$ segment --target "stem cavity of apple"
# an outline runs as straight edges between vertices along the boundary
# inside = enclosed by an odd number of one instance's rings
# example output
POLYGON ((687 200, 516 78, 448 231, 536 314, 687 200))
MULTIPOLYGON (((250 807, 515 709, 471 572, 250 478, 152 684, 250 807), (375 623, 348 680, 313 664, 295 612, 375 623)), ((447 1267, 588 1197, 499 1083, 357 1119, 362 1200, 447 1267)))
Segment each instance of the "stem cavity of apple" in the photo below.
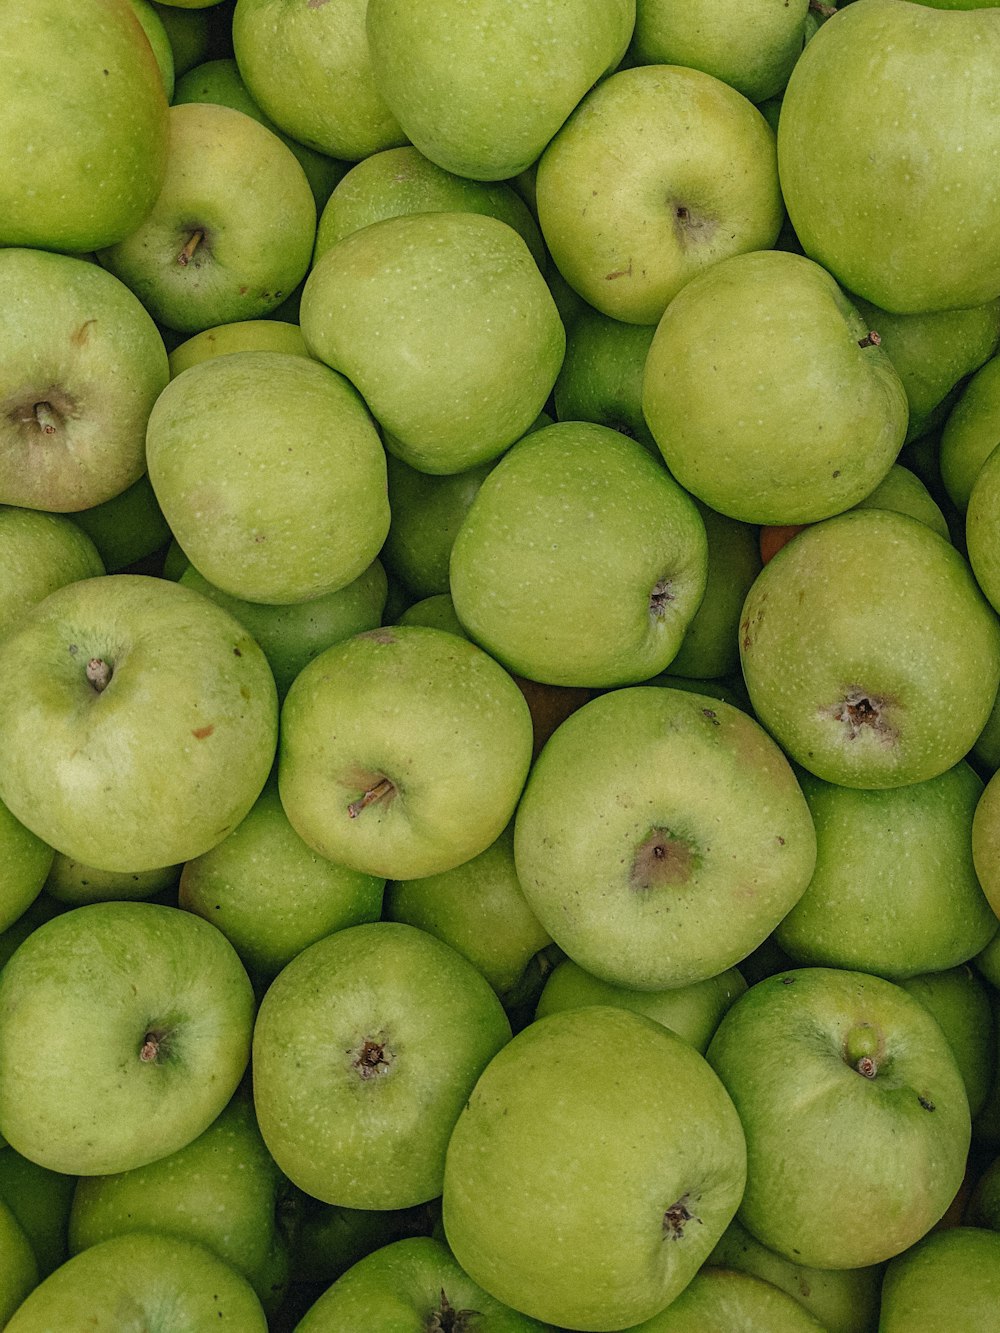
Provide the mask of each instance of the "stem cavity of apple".
POLYGON ((664 1238, 675 1241, 681 1239, 683 1235, 688 1222, 694 1221, 702 1225, 702 1220, 693 1213, 689 1207, 691 1200, 690 1193, 685 1193, 673 1204, 665 1210, 662 1223, 664 1238))
POLYGON ((884 1046, 880 1032, 870 1024, 864 1023, 856 1026, 849 1031, 844 1043, 843 1058, 858 1074, 869 1080, 875 1079, 879 1072, 884 1055, 884 1046))
POLYGON ((658 580, 651 590, 649 607, 651 616, 661 619, 665 616, 668 604, 674 600, 674 594, 671 581, 665 577, 658 580))
POLYGON ((440 1304, 438 1309, 431 1311, 425 1326, 426 1333, 471 1333, 481 1316, 480 1312, 469 1309, 456 1310, 451 1304, 444 1289, 440 1288, 440 1304))
POLYGON ((33 416, 42 434, 51 436, 56 434, 62 419, 49 401, 41 401, 33 404, 33 416))
POLYGON ((145 1033, 139 1052, 139 1060, 145 1064, 157 1063, 164 1037, 164 1032, 155 1030, 150 1030, 145 1033))
POLYGON ((863 349, 868 347, 881 345, 881 337, 876 331, 870 330, 863 338, 858 340, 858 346, 863 349))
POLYGON ((113 673, 111 665, 102 658, 94 657, 88 661, 85 670, 86 678, 96 693, 100 694, 106 689, 111 680, 113 673))
POLYGON ((675 835, 665 827, 652 828, 637 850, 632 865, 630 876, 631 886, 638 891, 646 891, 662 887, 687 883, 695 867, 695 854, 687 841, 675 835))
POLYGON ((350 803, 347 808, 347 812, 350 819, 355 819, 369 806, 390 797, 396 790, 393 783, 387 777, 382 777, 379 781, 365 791, 359 799, 350 803))
POLYGON ((853 741, 863 734, 871 734, 887 744, 896 739, 896 733, 883 716, 885 700, 859 689, 854 689, 846 692, 842 700, 831 709, 833 720, 844 724, 847 740, 853 741))
POLYGON ((177 257, 178 264, 185 267, 189 264, 195 253, 198 247, 204 239, 204 230, 197 229, 192 232, 184 246, 177 257))

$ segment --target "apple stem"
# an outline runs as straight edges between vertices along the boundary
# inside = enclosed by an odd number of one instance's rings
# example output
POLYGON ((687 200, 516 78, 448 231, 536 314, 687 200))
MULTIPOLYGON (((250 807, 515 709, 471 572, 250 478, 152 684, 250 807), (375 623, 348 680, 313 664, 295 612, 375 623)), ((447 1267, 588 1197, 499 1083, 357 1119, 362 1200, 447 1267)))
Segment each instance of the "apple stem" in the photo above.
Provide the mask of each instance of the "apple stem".
POLYGON ((394 790, 392 782, 387 778, 383 777, 372 787, 365 791, 361 798, 348 805, 347 812, 351 819, 357 818, 364 809, 384 798, 394 790))
POLYGON ((85 673, 88 681, 97 693, 101 693, 107 687, 112 677, 112 667, 101 658, 90 658, 86 666, 85 673))
POLYGON ((53 435, 57 433, 59 422, 59 418, 49 402, 44 401, 34 404, 33 409, 34 417, 39 426, 42 433, 48 435, 53 435))
POLYGON ((881 337, 876 331, 872 330, 866 334, 864 338, 858 340, 859 347, 864 348, 872 346, 879 346, 881 343, 881 337))
POLYGON ((177 258, 177 262, 182 266, 187 266, 204 237, 204 232, 201 230, 195 230, 190 236, 177 258))

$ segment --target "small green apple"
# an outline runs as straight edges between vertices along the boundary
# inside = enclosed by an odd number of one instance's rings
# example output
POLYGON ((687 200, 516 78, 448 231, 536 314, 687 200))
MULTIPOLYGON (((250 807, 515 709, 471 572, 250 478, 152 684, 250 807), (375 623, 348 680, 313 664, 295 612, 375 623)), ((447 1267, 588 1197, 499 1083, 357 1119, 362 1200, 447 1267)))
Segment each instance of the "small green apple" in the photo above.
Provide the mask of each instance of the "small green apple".
MULTIPOLYGON (((9 1320, 28 1295, 38 1284, 40 1277, 35 1253, 27 1235, 7 1203, 0 1199, 0 1323, 6 1329, 9 1320)), ((6 1156, 10 1149, 5 1149, 2 1155, 6 1156)))
POLYGON ((975 1119, 986 1104, 997 1070, 996 1034, 988 990, 981 978, 967 965, 903 979, 899 984, 924 1005, 935 1018, 948 1040, 965 1083, 971 1116, 975 1119))
POLYGON ((58 902, 68 906, 81 906, 91 902, 147 899, 176 887, 182 867, 175 865, 134 872, 99 870, 81 863, 57 852, 44 885, 46 893, 58 902))
POLYGON ((852 508, 883 508, 906 514, 922 522, 948 541, 952 540, 947 519, 925 484, 916 473, 900 463, 894 463, 886 475, 870 494, 852 508))
POLYGON ((656 446, 642 411, 642 385, 645 363, 655 330, 653 326, 629 324, 587 307, 568 323, 566 355, 554 387, 554 404, 558 421, 592 421, 634 438, 656 453, 656 446))
POLYGON ((64 515, 10 506, 0 506, 0 543, 3 549, 3 566, 0 572, 0 638, 14 628, 23 613, 57 588, 84 578, 100 576, 105 573, 105 566, 93 541, 75 521, 64 515))
POLYGON ((309 356, 304 340, 297 325, 274 319, 237 321, 204 330, 179 344, 170 352, 168 360, 171 378, 175 378, 185 369, 216 356, 245 351, 271 351, 309 356))
POLYGON ((173 50, 165 27, 159 14, 149 0, 128 0, 148 40, 160 72, 165 94, 168 102, 174 98, 175 74, 173 50))
POLYGON ((744 1330, 766 1333, 829 1333, 826 1327, 783 1289, 760 1277, 741 1271, 706 1265, 663 1312, 629 1330, 628 1333, 705 1333, 707 1329, 744 1330))
POLYGON ((40 1278, 46 1277, 68 1258, 67 1238, 69 1215, 77 1178, 43 1167, 21 1155, 8 1145, 0 1154, 0 1198, 16 1217, 29 1240, 36 1259, 40 1278))
POLYGON ((967 508, 974 484, 983 465, 1000 443, 1000 356, 995 356, 985 363, 966 384, 946 420, 940 439, 940 463, 941 477, 949 496, 958 509, 964 512, 967 508))
POLYGON ((992 1333, 1000 1301, 1000 1234, 992 1230, 970 1227, 958 1227, 932 1234, 891 1262, 886 1271, 883 1284, 879 1326, 880 1333, 934 1333, 945 1328, 961 1329, 965 1333, 992 1333))
POLYGON ((157 502, 148 474, 144 473, 138 480, 118 495, 100 504, 76 513, 73 517, 81 529, 91 537, 109 574, 121 572, 160 551, 170 541, 171 533, 157 502))

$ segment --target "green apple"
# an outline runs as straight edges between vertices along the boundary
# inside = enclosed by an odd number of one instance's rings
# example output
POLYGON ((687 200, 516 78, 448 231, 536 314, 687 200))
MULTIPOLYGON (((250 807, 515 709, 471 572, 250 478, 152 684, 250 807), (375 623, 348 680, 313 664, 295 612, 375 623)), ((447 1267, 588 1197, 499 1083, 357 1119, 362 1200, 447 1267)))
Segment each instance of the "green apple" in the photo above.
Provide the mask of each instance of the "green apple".
POLYGON ((387 218, 344 237, 322 256, 308 277, 302 296, 300 323, 309 351, 353 382, 390 438, 386 448, 422 471, 454 474, 496 457, 530 428, 555 383, 565 349, 565 331, 544 279, 520 235, 495 217, 463 212, 433 212, 387 218))
POLYGON ((0 571, 0 639, 14 628, 24 612, 45 598, 49 593, 66 584, 105 573, 105 566, 94 543, 78 523, 64 515, 9 506, 0 506, 0 544, 3 550, 3 565, 0 571))
POLYGON ((130 287, 157 321, 178 332, 193 333, 218 324, 256 318, 276 308, 307 272, 315 235, 316 207, 306 176, 291 150, 272 132, 242 111, 207 103, 189 103, 170 108, 170 154, 162 190, 144 221, 121 241, 99 252, 100 262, 130 287))
POLYGON ((318 222, 314 263, 339 240, 375 221, 416 212, 437 211, 473 212, 493 216, 507 223, 522 236, 538 266, 544 271, 547 256, 538 226, 531 211, 512 185, 505 182, 478 182, 454 175, 431 162, 410 144, 370 154, 347 172, 331 195, 318 222))
POLYGON ((958 509, 964 512, 967 508, 974 484, 982 467, 1000 442, 1000 356, 994 356, 981 367, 966 384, 946 420, 941 434, 939 454, 941 477, 949 496, 958 509))
POLYGON ((208 15, 199 11, 190 11, 179 8, 174 0, 150 0, 151 6, 161 21, 171 46, 175 75, 177 79, 189 69, 206 58, 212 39, 212 31, 208 15))
POLYGON ((957 1227, 929 1236, 888 1265, 883 1284, 879 1326, 880 1333, 934 1333, 945 1328, 961 1329, 965 1333, 990 1333, 995 1327, 1000 1295, 1000 1233, 974 1227, 957 1227))
POLYGON ((180 576, 179 582, 200 592, 224 608, 247 629, 264 651, 275 678, 279 699, 283 699, 292 682, 306 664, 327 647, 360 632, 376 628, 381 624, 387 595, 387 578, 381 562, 377 559, 344 587, 306 601, 288 604, 267 604, 242 600, 221 591, 190 566, 180 576))
POLYGON ((73 511, 88 508, 122 492, 145 472, 144 439, 148 416, 169 375, 164 344, 150 316, 126 286, 95 265, 78 258, 16 247, 0 250, 0 340, 5 348, 0 384, 0 503, 52 511, 73 511))
POLYGON ((437 1201, 410 1209, 394 1210, 353 1209, 326 1204, 303 1194, 300 1224, 293 1242, 293 1282, 327 1284, 334 1281, 365 1256, 400 1239, 429 1233, 435 1220, 439 1220, 440 1210, 437 1201))
POLYGON ((179 905, 207 919, 229 939, 252 976, 272 978, 307 946, 338 930, 380 918, 384 880, 344 868, 312 851, 291 827, 279 799, 276 781, 273 777, 241 824, 212 850, 187 862, 180 878, 179 905))
POLYGON ((346 169, 345 164, 288 136, 261 110, 244 83, 235 58, 228 57, 209 61, 192 68, 179 79, 173 103, 208 102, 228 106, 247 114, 277 135, 297 158, 310 185, 318 212, 325 204, 332 190, 346 169))
POLYGON ((69 1218, 68 1241, 71 1255, 114 1237, 135 1232, 153 1232, 198 1242, 211 1250, 249 1281, 265 1305, 273 1298, 264 1281, 274 1249, 289 1251, 289 1237, 284 1231, 283 1199, 288 1185, 264 1146, 249 1097, 237 1095, 204 1132, 183 1148, 158 1161, 120 1173, 80 1178, 75 1186, 69 1218))
POLYGON ((656 447, 642 411, 642 382, 645 363, 655 330, 652 326, 629 324, 602 314, 597 310, 585 308, 568 324, 565 359, 554 387, 554 402, 557 418, 561 421, 579 420, 596 422, 638 440, 655 453, 656 447))
POLYGON ((994 609, 1000 610, 1000 558, 997 551, 997 540, 1000 527, 1000 448, 995 448, 983 464, 976 477, 969 496, 965 519, 965 534, 968 559, 978 584, 994 609))
POLYGON ((425 1333, 429 1330, 484 1333, 544 1333, 543 1325, 493 1299, 463 1272, 444 1243, 429 1236, 400 1239, 371 1253, 345 1272, 309 1309, 297 1326, 297 1333, 352 1333, 363 1328, 366 1333, 425 1333))
POLYGON ((584 98, 540 158, 536 183, 538 218, 546 244, 565 280, 592 306, 613 318, 639 324, 655 324, 676 293, 698 272, 727 257, 772 246, 778 235, 783 213, 776 166, 775 137, 763 116, 745 97, 713 76, 677 65, 647 65, 615 72, 584 98))
POLYGON ((870 338, 869 327, 826 271, 802 255, 764 250, 730 257, 694 277, 669 304, 657 328, 646 362, 642 401, 647 423, 677 482, 718 511, 745 522, 773 525, 811 522, 845 510, 864 498, 885 476, 903 444, 907 420, 906 392, 887 354, 870 338))
POLYGON ((968 1202, 963 1220, 967 1225, 988 1228, 994 1231, 1000 1231, 1000 1156, 996 1156, 990 1161, 976 1183, 968 1202))
POLYGON ((173 378, 156 403, 147 430, 147 458, 151 483, 173 533, 200 574, 221 591, 241 600, 281 605, 307 601, 343 589, 368 569, 380 550, 389 527, 385 457, 377 431, 358 393, 342 376, 309 358, 278 352, 248 351, 207 359, 173 378))
POLYGON ((860 0, 841 9, 809 42, 791 74, 784 96, 777 139, 781 186, 791 222, 806 254, 824 266, 848 289, 888 311, 903 313, 949 310, 979 306, 1000 296, 1000 196, 983 186, 983 165, 1000 152, 1000 122, 993 113, 997 65, 1000 60, 1000 13, 994 7, 952 13, 904 0, 860 0))
POLYGON ((271 351, 309 356, 300 330, 296 324, 270 318, 258 320, 238 321, 204 330, 179 344, 171 352, 168 359, 171 378, 175 378, 184 370, 212 357, 246 351, 271 351))
POLYGON ((80 863, 60 853, 56 853, 44 885, 46 893, 58 902, 71 907, 93 902, 147 899, 176 887, 182 867, 175 865, 134 872, 100 870, 80 863))
POLYGON ((52 1330, 93 1330, 97 1333, 123 1333, 127 1329, 167 1328, 202 1333, 217 1329, 222 1333, 266 1333, 267 1321, 258 1299, 246 1279, 202 1245, 173 1236, 139 1233, 113 1238, 70 1259, 35 1289, 6 1326, 9 1333, 48 1333, 52 1330))
POLYGON ((457 867, 441 874, 386 885, 384 919, 407 923, 443 940, 473 963, 502 999, 517 986, 534 956, 552 942, 524 898, 514 865, 513 828, 511 824, 489 848, 457 867))
POLYGON ((980 795, 974 812, 971 834, 971 849, 975 871, 984 892, 996 915, 1000 917, 1000 842, 1000 778, 995 772, 980 795))
POLYGON ((693 502, 645 447, 606 427, 587 422, 560 422, 528 435, 506 454, 483 481, 455 539, 450 558, 450 589, 458 617, 473 639, 514 672, 542 683, 565 686, 609 686, 643 681, 668 666, 705 593, 707 546, 704 524, 693 502))
POLYGON ((919 1002, 893 983, 863 973, 829 968, 809 968, 775 974, 754 986, 725 1014, 706 1056, 732 1097, 746 1133, 749 1171, 739 1219, 758 1241, 798 1263, 820 1268, 857 1268, 882 1262, 916 1243, 943 1214, 962 1182, 970 1139, 970 1116, 963 1080, 946 1039, 936 1021, 919 1002))
POLYGON ((762 1278, 737 1270, 706 1266, 698 1272, 676 1299, 661 1313, 629 1330, 629 1333, 705 1333, 707 1329, 744 1330, 750 1333, 828 1333, 825 1326, 784 1290, 762 1278))
MULTIPOLYGON (((19 947, 37 927, 66 910, 63 905, 59 903, 47 893, 43 891, 38 894, 31 903, 6 930, 0 933, 0 970, 4 967, 19 947)), ((5 1143, 0 1134, 0 1148, 5 1143)))
POLYGON ((135 872, 180 863, 216 844, 244 817, 263 786, 276 750, 277 702, 274 681, 261 649, 234 619, 199 594, 161 579, 125 574, 80 581, 57 590, 24 616, 18 628, 0 643, 0 670, 9 683, 0 702, 0 796, 17 818, 58 851, 97 869, 135 872))
POLYGON ((949 525, 943 512, 920 477, 903 464, 894 463, 886 475, 870 494, 852 508, 883 508, 910 515, 922 522, 947 540, 951 540, 949 525))
POLYGON ((308 664, 292 684, 282 709, 278 774, 281 799, 291 825, 309 846, 329 859, 362 872, 393 879, 419 878, 449 870, 485 850, 501 833, 512 816, 527 775, 532 753, 532 719, 520 690, 504 669, 478 647, 445 631, 418 626, 376 629, 330 647, 308 664))
POLYGON ((199 918, 173 908, 132 901, 86 905, 52 918, 28 937, 0 973, 0 1130, 18 1152, 49 1169, 83 1176, 126 1171, 174 1153, 202 1133, 226 1105, 244 1073, 249 1053, 254 1003, 250 982, 234 950, 220 933, 199 918))
POLYGON ((168 102, 174 98, 175 74, 173 50, 165 27, 159 14, 149 0, 128 0, 148 40, 160 72, 165 94, 168 102))
POLYGON ((662 1024, 703 1054, 725 1012, 748 987, 737 968, 729 968, 712 977, 687 985, 665 990, 633 990, 604 981, 587 973, 568 957, 557 964, 546 980, 537 1004, 536 1015, 539 1019, 563 1010, 596 1004, 617 1006, 646 1016, 662 1024))
POLYGON ((635 19, 635 0, 537 0, 529 6, 513 8, 503 0, 449 0, 418 8, 401 0, 369 0, 366 24, 376 85, 408 137, 427 158, 455 174, 489 182, 514 177, 532 164, 589 88, 619 63, 627 47, 635 19))
POLYGON ((904 979, 900 984, 924 1005, 935 1018, 948 1040, 964 1081, 972 1118, 976 1117, 985 1105, 996 1074, 997 1057, 994 1024, 988 991, 985 984, 969 966, 964 965, 904 979))
POLYGON ((38 1285, 40 1278, 36 1257, 29 1239, 14 1213, 4 1201, 0 1198, 0 1323, 6 1329, 9 1320, 31 1291, 38 1285))
POLYGON ((682 6, 667 0, 636 0, 636 24, 629 54, 635 65, 681 65, 701 70, 728 83, 756 104, 781 93, 803 48, 809 0, 752 0, 729 12, 709 0, 690 0, 682 6))
POLYGON ((855 969, 897 980, 956 967, 977 954, 1000 929, 1000 922, 981 886, 973 864, 972 826, 984 783, 964 761, 934 779, 886 790, 870 791, 838 786, 804 773, 799 778, 816 826, 818 853, 815 872, 804 894, 776 928, 776 940, 795 962, 855 969))
POLYGON ((380 922, 341 929, 305 949, 275 978, 261 1004, 253 1039, 254 1098, 261 1132, 273 1158, 294 1184, 317 1199, 350 1207, 389 1209, 407 1207, 436 1198, 441 1192, 446 1148, 456 1119, 485 1065, 510 1038, 510 1025, 490 985, 463 956, 425 932, 401 923, 380 922))
POLYGON ((886 510, 861 509, 807 527, 769 561, 748 593, 740 629, 741 660, 751 701, 762 722, 795 761, 824 780, 846 786, 885 788, 928 780, 945 772, 966 756, 989 717, 1000 679, 1000 627, 963 557, 939 535, 911 517, 886 510))
POLYGON ((93 540, 108 573, 123 572, 156 555, 171 539, 170 530, 156 500, 148 474, 144 474, 122 493, 100 504, 74 514, 75 521, 93 540))
POLYGON ((408 606, 393 623, 401 625, 421 625, 447 631, 466 639, 470 637, 458 618, 451 595, 443 593, 422 599, 408 606))
POLYGON ((8 1146, 0 1154, 0 1198, 14 1215, 28 1239, 35 1257, 40 1278, 46 1277, 68 1258, 68 1223, 77 1177, 50 1170, 31 1161, 8 1146))
POLYGON ((301 4, 294 0, 238 0, 232 18, 232 41, 241 76, 256 102, 283 131, 306 146, 336 158, 355 161, 408 140, 377 86, 366 33, 366 0, 326 0, 321 4, 301 4))
MULTIPOLYGON (((784 1290, 817 1319, 828 1333, 871 1333, 877 1322, 882 1268, 878 1265, 852 1269, 821 1270, 797 1263, 761 1245, 735 1217, 707 1261, 710 1267, 734 1270, 750 1274, 784 1290)), ((769 1326, 760 1333, 770 1333, 769 1326)))
POLYGON ((593 1006, 551 1015, 524 1028, 486 1067, 457 1122, 448 1147, 443 1191, 443 1220, 447 1241, 462 1268, 495 1298, 537 1319, 577 1329, 610 1331, 648 1319, 669 1304, 694 1276, 737 1210, 746 1175, 743 1131, 729 1098, 701 1054, 652 1019, 609 1006, 593 1006))
POLYGON ((788 761, 764 730, 744 712, 707 696, 656 686, 640 686, 606 693, 581 707, 554 732, 533 767, 515 821, 515 856, 518 878, 531 908, 566 954, 592 975, 630 989, 661 990, 711 978, 734 965, 760 944, 801 897, 816 865, 816 837, 807 805, 788 761))
POLYGON ((0 57, 5 70, 6 92, 0 112, 0 137, 5 145, 5 164, 0 189, 0 245, 83 252, 115 243, 135 229, 152 208, 164 178, 168 149, 167 97, 152 48, 128 0, 79 0, 68 12, 63 0, 34 0, 29 6, 5 6, 0 22, 0 57))

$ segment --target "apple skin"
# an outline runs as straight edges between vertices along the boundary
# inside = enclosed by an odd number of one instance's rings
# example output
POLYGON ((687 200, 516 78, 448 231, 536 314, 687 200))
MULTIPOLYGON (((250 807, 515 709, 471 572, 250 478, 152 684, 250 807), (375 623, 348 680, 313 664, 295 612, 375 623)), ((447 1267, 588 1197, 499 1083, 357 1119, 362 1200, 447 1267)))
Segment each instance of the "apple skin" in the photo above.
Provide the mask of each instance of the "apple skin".
POLYGON ((943 512, 922 480, 905 466, 899 463, 894 463, 884 478, 869 495, 855 505, 854 509, 873 508, 890 509, 917 519, 947 540, 951 540, 950 528, 943 512))
POLYGON ((0 1154, 0 1197, 17 1219, 30 1243, 36 1259, 40 1278, 46 1277, 68 1258, 67 1243, 68 1220, 77 1178, 44 1168, 24 1157, 8 1145, 0 1154))
POLYGON ((953 13, 902 0, 867 0, 843 7, 809 42, 792 72, 783 99, 777 139, 781 185, 791 222, 806 254, 827 268, 845 287, 891 313, 931 312, 979 306, 1000 296, 1000 199, 982 187, 982 164, 1000 153, 1000 126, 994 113, 995 73, 1000 58, 1000 14, 993 7, 953 13))
POLYGON ((163 84, 165 94, 168 102, 174 98, 175 76, 173 52, 166 30, 160 17, 149 0, 128 0, 128 1, 146 36, 154 55, 163 84))
POLYGON ((501 666, 476 646, 445 631, 419 626, 374 629, 328 648, 304 668, 291 687, 282 709, 278 778, 282 804, 294 829, 311 848, 339 864, 384 878, 411 879, 444 872, 479 854, 498 838, 512 816, 527 776, 532 750, 532 716, 518 687, 501 666))
POLYGON ((74 521, 94 541, 107 573, 121 572, 155 555, 171 540, 171 533, 157 502, 148 475, 144 474, 122 493, 100 504, 74 514, 74 521))
POLYGON ((13 1212, 6 1203, 0 1200, 0 1324, 6 1329, 9 1320, 31 1291, 39 1284, 39 1273, 35 1254, 27 1235, 13 1212))
POLYGON ((879 1327, 880 1333, 934 1333, 943 1328, 961 1329, 965 1333, 990 1333, 995 1327, 1000 1294, 1000 1233, 982 1228, 958 1227, 929 1236, 890 1263, 884 1276, 879 1327))
POLYGON ((704 524, 693 501, 644 447, 615 431, 590 422, 561 422, 531 433, 511 449, 483 480, 455 538, 450 557, 450 589, 458 617, 472 638, 512 671, 543 684, 589 687, 629 684, 649 678, 669 665, 705 593, 708 556, 704 524))
POLYGON ((869 328, 827 272, 804 256, 774 250, 727 257, 694 277, 668 305, 659 323, 645 364, 642 403, 648 425, 670 470, 680 484, 717 511, 745 522, 773 525, 812 522, 843 511, 865 497, 884 478, 903 444, 907 423, 907 399, 902 383, 885 350, 867 341, 869 328))
POLYGON ((156 321, 177 332, 194 333, 218 324, 257 318, 275 309, 306 275, 315 238, 316 206, 308 180, 291 150, 272 132, 242 111, 215 104, 191 103, 170 107, 170 153, 162 189, 146 219, 118 244, 99 250, 98 260, 135 292, 156 321))
POLYGON ((986 458, 976 477, 969 496, 965 519, 965 534, 968 559, 980 587, 995 610, 1000 610, 1000 559, 997 554, 998 536, 1000 529, 1000 446, 986 458))
POLYGON ((4 565, 0 578, 0 638, 13 629, 22 614, 57 588, 84 578, 101 576, 106 569, 94 543, 78 524, 67 516, 11 506, 0 506, 0 540, 4 553, 4 565))
POLYGON ((136 901, 87 905, 54 917, 30 935, 0 973, 0 1130, 16 1150, 40 1165, 73 1175, 101 1175, 141 1166, 178 1150, 204 1131, 226 1105, 244 1072, 249 1054, 254 1002, 250 982, 232 946, 211 925, 177 909, 136 901))
POLYGON ((735 1213, 744 1185, 745 1151, 741 1126, 729 1098, 701 1055, 654 1020, 613 1007, 593 1006, 551 1015, 524 1028, 486 1067, 458 1120, 448 1146, 443 1193, 443 1223, 448 1244, 463 1269, 497 1299, 539 1320, 579 1330, 613 1330, 645 1320, 664 1308, 692 1278, 735 1213))
POLYGON ((536 0, 529 8, 513 9, 502 0, 450 1, 418 9, 402 0, 369 0, 366 23, 375 82, 409 139, 434 163, 458 175, 485 181, 506 180, 529 168, 589 88, 617 64, 625 53, 635 20, 635 0, 536 0))
POLYGON ((5 348, 0 383, 0 503, 51 511, 70 512, 88 508, 121 493, 145 472, 144 441, 149 412, 168 380, 167 353, 153 320, 124 284, 84 259, 15 247, 0 250, 0 340, 5 348))
POLYGON ((748 594, 740 626, 741 661, 750 698, 759 719, 793 760, 828 782, 871 789, 886 788, 932 779, 964 759, 988 719, 1000 679, 1000 626, 961 555, 940 536, 912 517, 884 510, 861 509, 806 527, 767 563, 748 594))
POLYGON ((996 1076, 997 1062, 996 1037, 990 998, 986 985, 968 965, 905 978, 900 984, 934 1016, 949 1042, 964 1081, 972 1118, 977 1117, 985 1105, 996 1076))
POLYGON ((965 385, 960 396, 948 416, 941 434, 939 456, 941 477, 950 498, 960 511, 966 512, 975 482, 984 464, 1000 443, 1000 356, 994 356, 981 367, 965 385))
POLYGON ((342 1333, 363 1328, 366 1333, 426 1333, 427 1329, 467 1328, 478 1333, 545 1333, 544 1325, 497 1302, 465 1275, 443 1242, 425 1236, 399 1240, 372 1252, 350 1268, 313 1304, 296 1327, 296 1333, 342 1333))
POLYGON ((515 819, 515 858, 518 877, 528 902, 556 943, 582 968, 603 980, 632 989, 661 990, 705 980, 736 964, 767 937, 803 893, 815 866, 815 833, 806 802, 787 760, 762 727, 740 710, 708 696, 657 686, 637 686, 598 696, 571 715, 554 733, 533 766, 515 819))
POLYGON ((93 902, 147 899, 176 888, 182 867, 175 865, 139 872, 107 871, 94 869, 57 852, 44 885, 47 896, 69 907, 81 906, 93 902))
POLYGON ((57 590, 32 610, 0 645, 0 664, 11 682, 0 707, 0 797, 18 819, 56 850, 97 869, 136 872, 180 863, 213 847, 244 817, 262 788, 274 759, 277 737, 277 698, 273 677, 261 649, 233 618, 198 593, 161 579, 124 574, 80 581, 57 590), (97 686, 87 675, 99 667, 97 686), (104 689, 99 678, 110 674, 104 689))
POLYGON ((771 247, 777 238, 783 214, 777 176, 774 135, 763 116, 738 92, 710 75, 678 66, 653 65, 621 70, 606 79, 584 98, 539 159, 536 184, 538 216, 544 239, 563 277, 591 306, 613 318, 636 324, 656 324, 669 302, 696 273, 731 255, 771 247))
POLYGON ((971 837, 973 862, 980 884, 996 915, 1000 918, 1000 867, 997 859, 1000 852, 1000 778, 995 772, 980 795, 973 817, 971 837))
POLYGON ((559 421, 579 420, 595 422, 636 439, 656 455, 658 451, 643 414, 641 404, 643 372, 655 327, 629 324, 587 307, 568 322, 566 354, 554 388, 554 404, 559 421))
POLYGON ((146 448, 150 479, 171 530, 198 572, 221 591, 241 600, 272 604, 305 602, 338 591, 357 579, 377 556, 389 527, 385 458, 378 433, 358 393, 343 376, 306 357, 270 351, 246 351, 204 360, 173 379, 157 400, 148 424, 146 448))
POLYGON ((963 1079, 941 1028, 919 1002, 893 983, 862 973, 826 968, 809 968, 778 973, 751 987, 726 1013, 708 1049, 707 1058, 732 1097, 747 1136, 748 1176, 739 1219, 756 1240, 796 1262, 819 1268, 856 1268, 882 1262, 917 1242, 943 1214, 962 1182, 970 1140, 970 1114, 963 1079))
POLYGON ((238 321, 204 330, 179 344, 170 353, 168 359, 171 379, 176 378, 183 370, 215 356, 244 351, 271 351, 309 356, 298 325, 274 319, 238 321))
POLYGON ((741 1271, 706 1265, 665 1310, 647 1321, 630 1329, 627 1333, 704 1333, 709 1329, 742 1329, 773 1333, 829 1333, 825 1326, 784 1290, 764 1279, 741 1271))
POLYGON ((378 922, 339 930, 305 949, 275 979, 261 1003, 253 1040, 254 1100, 262 1136, 277 1164, 300 1189, 322 1201, 352 1207, 395 1210, 426 1202, 441 1194, 446 1149, 454 1122, 486 1063, 510 1038, 510 1025, 490 985, 463 956, 427 933, 400 923, 378 922))
POLYGON ((387 435, 386 448, 419 470, 439 474, 457 473, 496 457, 531 427, 552 389, 565 352, 565 332, 549 290, 522 238, 507 224, 487 215, 459 212, 433 212, 385 218, 343 238, 322 256, 305 281, 299 322, 310 353, 350 379, 387 435))
POLYGON ((7 147, 0 197, 0 245, 84 252, 117 242, 136 228, 154 204, 165 173, 168 148, 167 99, 157 63, 141 25, 126 0, 80 0, 69 13, 61 0, 34 0, 30 6, 6 7, 0 26, 7 90, 0 113, 0 136, 7 147))
POLYGON ((6 1326, 10 1333, 46 1333, 50 1330, 92 1329, 97 1333, 112 1333, 126 1329, 165 1327, 238 1333, 267 1333, 267 1321, 259 1301, 246 1279, 200 1244, 172 1236, 138 1233, 112 1238, 68 1260, 33 1291, 6 1326))

